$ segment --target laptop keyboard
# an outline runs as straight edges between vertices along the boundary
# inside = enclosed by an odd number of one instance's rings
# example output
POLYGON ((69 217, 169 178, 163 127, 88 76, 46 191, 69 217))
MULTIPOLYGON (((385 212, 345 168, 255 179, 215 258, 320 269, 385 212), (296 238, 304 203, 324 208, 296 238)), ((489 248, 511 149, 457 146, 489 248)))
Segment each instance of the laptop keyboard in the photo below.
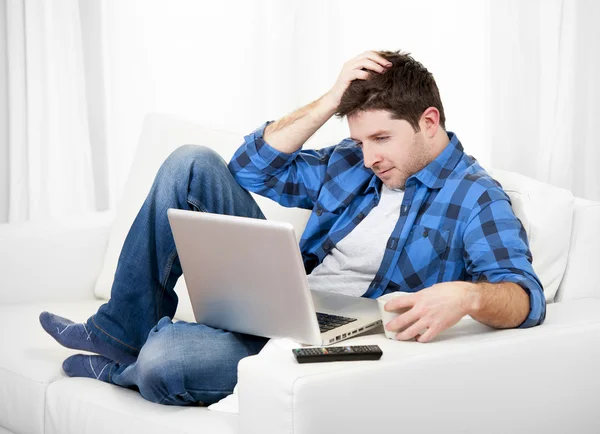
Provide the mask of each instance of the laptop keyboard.
POLYGON ((358 319, 354 318, 346 317, 329 314, 321 313, 318 312, 316 313, 321 333, 323 333, 352 322, 356 321, 358 319))

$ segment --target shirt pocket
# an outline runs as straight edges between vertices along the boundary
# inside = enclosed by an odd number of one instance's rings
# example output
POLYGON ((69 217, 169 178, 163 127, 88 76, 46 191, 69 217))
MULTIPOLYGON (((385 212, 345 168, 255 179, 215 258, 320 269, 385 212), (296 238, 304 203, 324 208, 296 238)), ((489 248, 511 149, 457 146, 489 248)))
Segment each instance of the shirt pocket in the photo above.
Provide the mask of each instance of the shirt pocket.
POLYGON ((415 225, 410 233, 408 237, 400 259, 400 267, 406 284, 413 289, 419 289, 438 283, 443 275, 443 268, 445 255, 448 248, 449 230, 442 230, 420 225, 415 225))

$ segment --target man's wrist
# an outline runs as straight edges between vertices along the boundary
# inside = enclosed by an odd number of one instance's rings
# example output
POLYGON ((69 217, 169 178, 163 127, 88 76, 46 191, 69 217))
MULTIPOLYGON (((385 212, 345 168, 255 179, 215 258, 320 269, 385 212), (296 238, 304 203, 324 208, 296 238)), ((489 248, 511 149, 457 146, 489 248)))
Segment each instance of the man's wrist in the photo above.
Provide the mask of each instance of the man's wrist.
POLYGON ((481 286, 478 284, 470 282, 464 282, 463 291, 463 307, 465 314, 473 317, 477 316, 481 308, 481 286))
POLYGON ((339 98, 333 95, 330 91, 321 97, 319 101, 324 109, 332 116, 337 110, 339 106, 340 102, 339 98))

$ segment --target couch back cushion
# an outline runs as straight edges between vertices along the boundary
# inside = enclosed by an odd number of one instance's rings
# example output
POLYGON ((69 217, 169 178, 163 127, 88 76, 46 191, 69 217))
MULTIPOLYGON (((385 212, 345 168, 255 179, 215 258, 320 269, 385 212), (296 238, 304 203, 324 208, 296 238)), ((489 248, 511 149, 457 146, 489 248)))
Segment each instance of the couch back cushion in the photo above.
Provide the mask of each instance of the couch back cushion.
POLYGON ((553 302, 565 271, 569 252, 574 203, 574 197, 570 191, 541 182, 517 173, 497 169, 493 169, 488 171, 503 187, 511 199, 513 210, 524 226, 528 236, 533 259, 533 266, 544 287, 546 301, 553 302))
MULTIPOLYGON (((139 142, 124 190, 123 195, 117 205, 115 220, 111 228, 102 270, 95 285, 95 295, 102 299, 109 299, 119 256, 128 232, 148 193, 158 170, 165 159, 178 147, 185 144, 196 144, 208 146, 216 150, 227 162, 243 141, 244 133, 238 133, 216 130, 191 122, 178 119, 162 114, 153 113, 146 116, 139 142)), ((299 238, 308 217, 308 211, 285 208, 268 199, 253 195, 266 217, 271 220, 290 221, 293 225, 299 238)), ((180 301, 175 317, 188 321, 194 321, 193 314, 184 278, 180 278, 175 289, 180 301)))
POLYGON ((565 273, 554 301, 559 301, 593 297, 600 298, 600 274, 596 268, 600 265, 600 202, 579 198, 575 198, 574 205, 573 226, 571 232, 571 237, 569 255, 565 273))

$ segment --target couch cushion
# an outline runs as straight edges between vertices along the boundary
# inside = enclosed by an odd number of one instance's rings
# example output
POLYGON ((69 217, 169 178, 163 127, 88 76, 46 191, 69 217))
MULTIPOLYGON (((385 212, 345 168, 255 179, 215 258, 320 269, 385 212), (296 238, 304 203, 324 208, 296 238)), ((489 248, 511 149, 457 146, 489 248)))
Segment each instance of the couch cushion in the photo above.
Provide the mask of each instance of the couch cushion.
MULTIPOLYGON (((117 265, 119 255, 128 231, 144 201, 159 168, 163 161, 178 147, 185 144, 197 144, 211 147, 228 161, 243 141, 244 133, 235 133, 210 129, 200 125, 159 114, 149 114, 145 119, 142 132, 123 195, 117 206, 115 221, 111 229, 103 267, 95 286, 95 293, 98 298, 108 299, 117 265)), ((291 221, 299 237, 308 217, 308 211, 285 208, 268 199, 253 195, 267 219, 291 221)), ((179 279, 175 288, 180 300, 176 317, 188 321, 194 321, 192 310, 184 279, 179 279)))
POLYGON ((76 321, 82 321, 88 318, 91 313, 95 312, 102 302, 97 300, 79 302, 65 303, 48 303, 25 305, 0 305, 0 346, 3 350, 0 359, 0 418, 0 425, 14 432, 40 433, 44 432, 44 412, 46 388, 52 382, 66 377, 61 368, 62 360, 77 351, 67 349, 56 343, 39 325, 38 316, 41 311, 46 310, 68 317, 76 321))
POLYGON ((205 408, 195 407, 191 408, 171 407, 151 403, 143 399, 138 392, 90 379, 70 378, 63 373, 61 366, 64 359, 80 351, 64 348, 54 341, 39 325, 38 317, 40 312, 47 310, 78 322, 86 319, 98 309, 104 300, 90 300, 81 302, 20 305, 0 305, 0 347, 10 350, 3 351, 0 360, 0 425, 15 433, 26 433, 137 432, 210 432, 228 434, 237 432, 237 415, 209 411, 205 408))
POLYGON ((548 303, 553 301, 564 274, 569 252, 574 202, 574 197, 570 191, 541 182, 517 173, 494 169, 489 171, 490 175, 500 182, 511 199, 513 209, 516 215, 521 221, 527 232, 533 257, 533 266, 544 287, 545 296, 548 303))
POLYGON ((203 407, 181 407, 161 405, 144 400, 137 392, 83 377, 53 382, 47 390, 46 434, 109 433, 113 434, 140 433, 150 434, 199 433, 232 434, 238 432, 238 415, 210 411, 203 407))

